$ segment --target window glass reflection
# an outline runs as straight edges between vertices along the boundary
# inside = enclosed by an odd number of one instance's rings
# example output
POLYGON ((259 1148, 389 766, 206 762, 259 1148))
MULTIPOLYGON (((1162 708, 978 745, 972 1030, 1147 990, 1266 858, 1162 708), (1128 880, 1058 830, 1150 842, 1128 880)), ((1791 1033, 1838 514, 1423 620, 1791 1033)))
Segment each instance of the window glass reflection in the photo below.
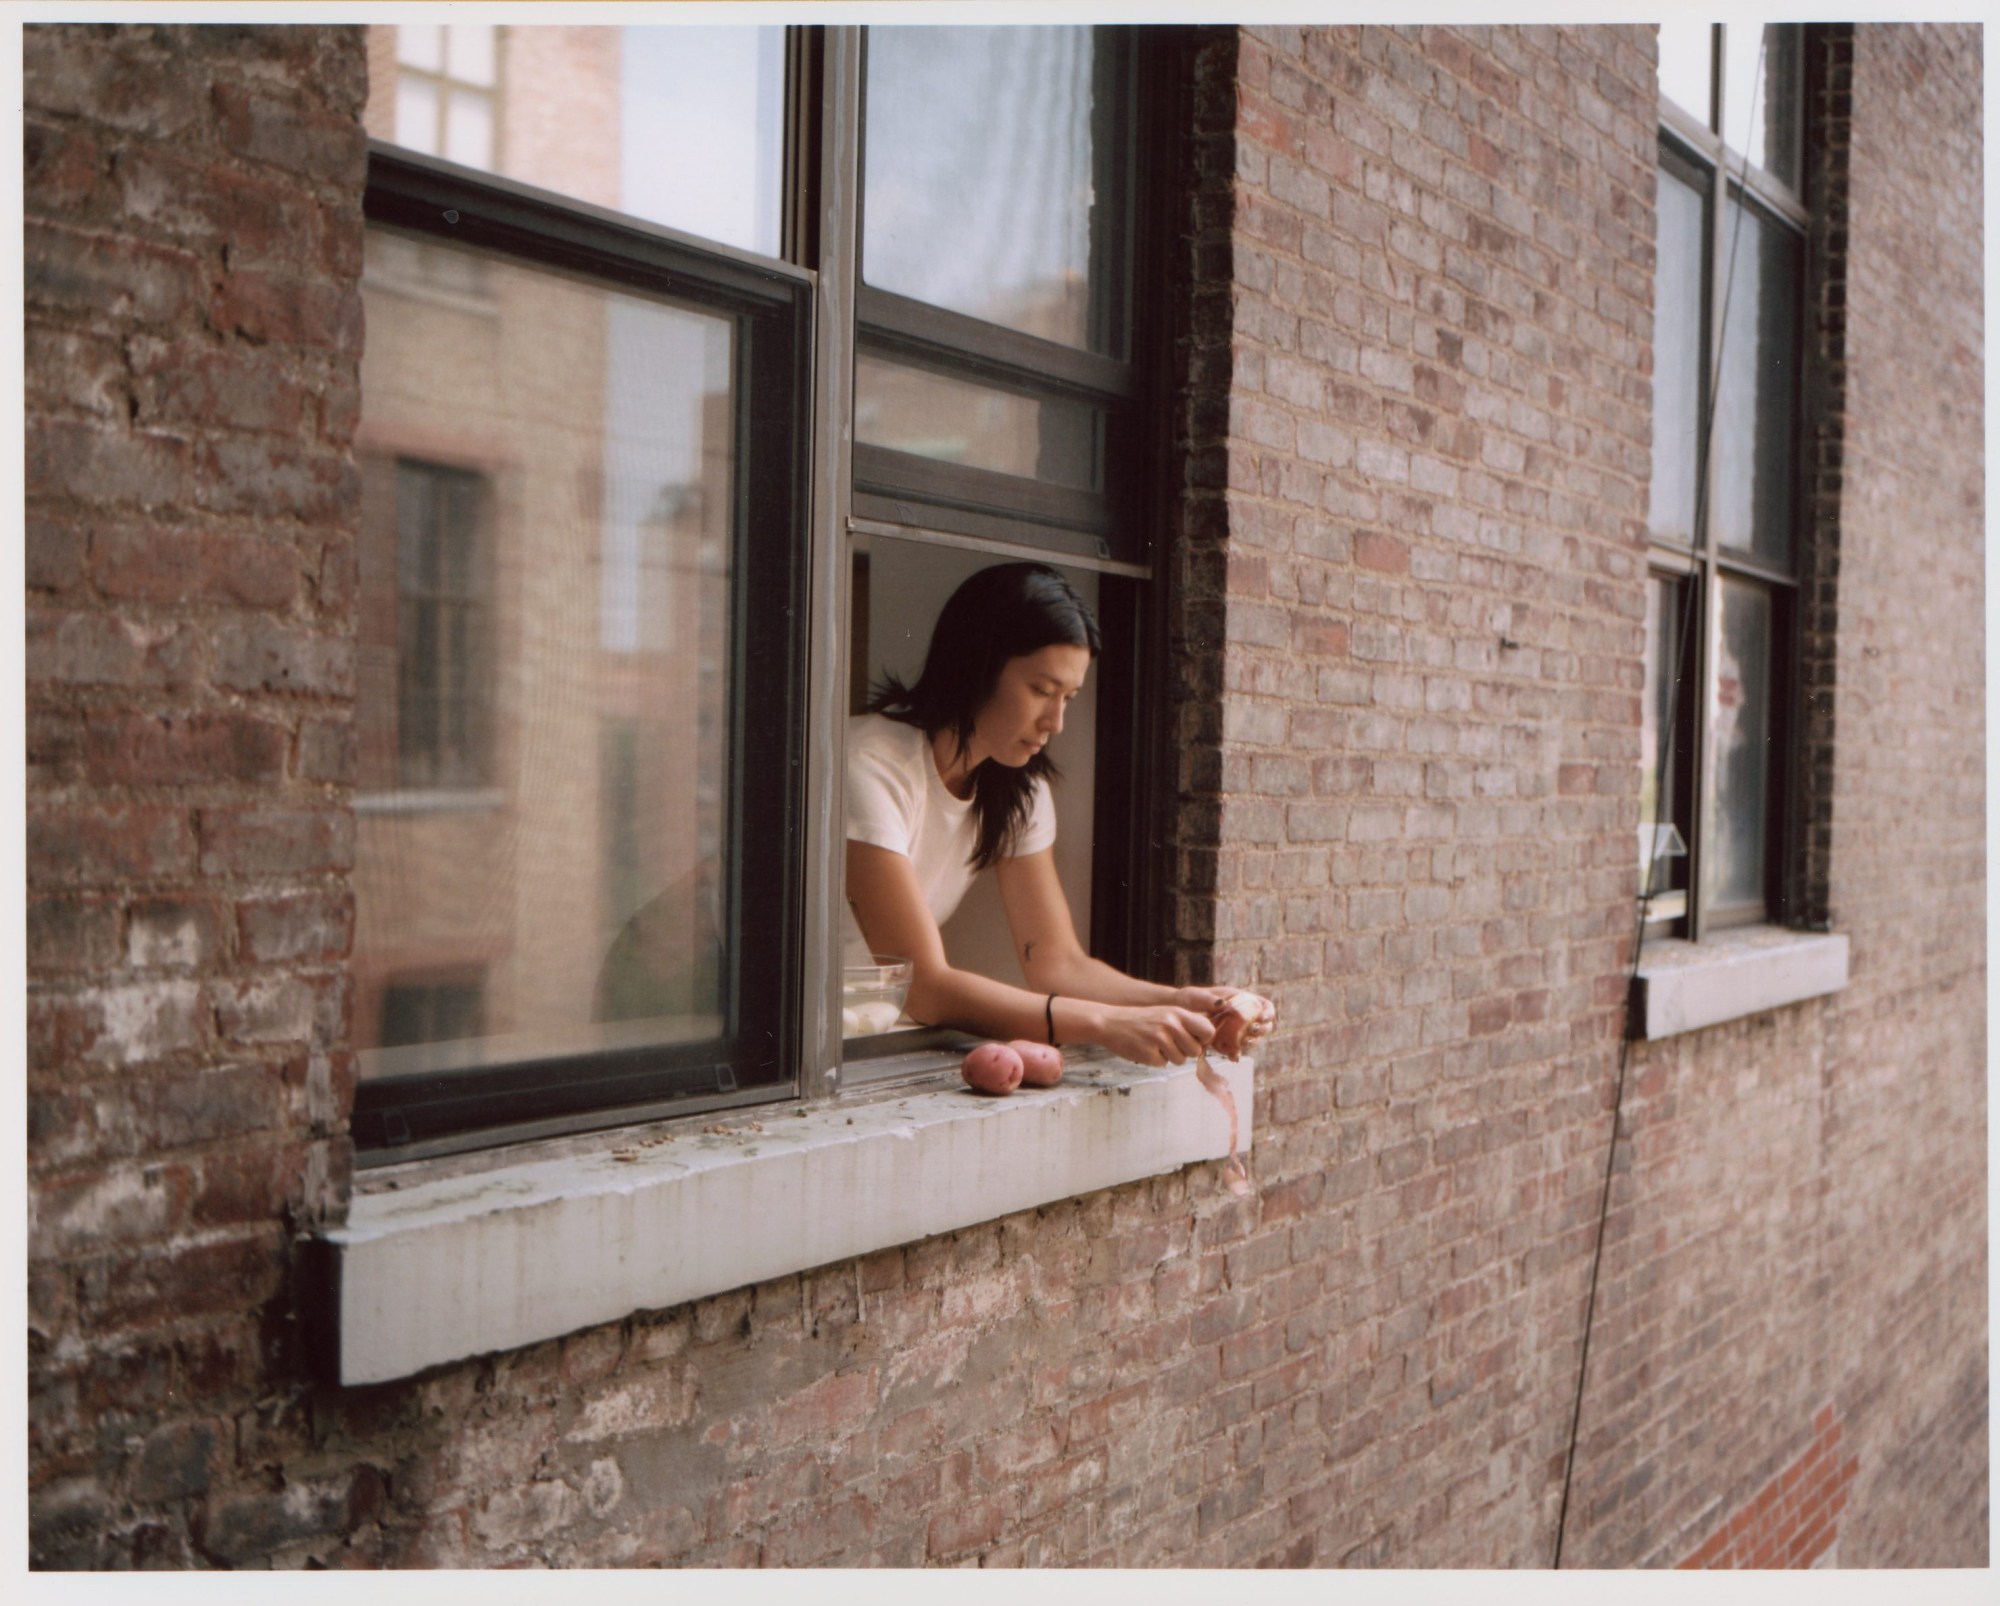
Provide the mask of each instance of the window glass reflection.
POLYGON ((1723 137, 1727 146, 1791 188, 1798 188, 1802 122, 1801 91, 1802 64, 1800 31, 1797 25, 1731 24, 1724 28, 1723 137))
POLYGON ((1641 887, 1655 893, 1652 916, 1684 913, 1684 892, 1671 901, 1658 896, 1685 883, 1685 853, 1657 853, 1656 826, 1679 826, 1680 768, 1685 759, 1679 734, 1687 708, 1680 703, 1684 632, 1692 599, 1692 582, 1656 576, 1649 579, 1644 657, 1645 690, 1641 730, 1640 845, 1641 887))
POLYGON ((1713 910, 1761 904, 1764 897, 1767 800, 1771 773, 1770 734, 1770 655, 1773 609, 1768 592, 1761 586, 1725 579, 1722 586, 1714 686, 1713 732, 1716 772, 1715 805, 1708 814, 1702 876, 1707 907, 1713 910))
POLYGON ((1706 204, 1703 195, 1663 166, 1659 175, 1657 256, 1655 285, 1653 447, 1648 526, 1655 537, 1691 546, 1695 541, 1705 343, 1702 315, 1706 204))
POLYGON ((733 634, 734 326, 725 317, 375 229, 362 282, 370 335, 363 373, 355 949, 356 1037, 365 1076, 431 1073, 719 1035, 728 1009, 731 842, 726 822, 733 634))
POLYGON ((1796 444, 1796 402, 1798 385, 1800 241, 1789 230, 1733 200, 1722 247, 1733 252, 1713 446, 1716 462, 1714 522, 1720 543, 1784 569, 1790 567, 1796 444))
POLYGON ((1099 486, 1102 422, 1099 411, 1080 401, 1033 397, 865 355, 856 364, 855 434, 857 441, 948 462, 1089 490, 1099 486))
POLYGON ((1095 30, 1086 27, 872 28, 868 34, 863 209, 863 276, 872 286, 1051 340, 1122 357, 1122 328, 1105 299, 1121 269, 1112 259, 1121 232, 1117 197, 1100 188, 1099 172, 1110 172, 1116 138, 1108 110, 1119 99, 1098 83, 1117 66, 1099 50, 1095 30))
POLYGON ((456 25, 375 25, 370 32, 370 97, 365 117, 370 136, 760 254, 779 254, 784 113, 784 30, 777 27, 508 27, 456 25))

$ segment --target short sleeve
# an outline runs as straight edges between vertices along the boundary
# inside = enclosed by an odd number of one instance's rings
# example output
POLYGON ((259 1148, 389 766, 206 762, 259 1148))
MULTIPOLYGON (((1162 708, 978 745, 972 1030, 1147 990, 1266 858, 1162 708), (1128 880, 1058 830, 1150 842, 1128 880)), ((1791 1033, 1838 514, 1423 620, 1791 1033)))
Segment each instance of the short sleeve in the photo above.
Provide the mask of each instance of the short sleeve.
POLYGON ((893 739, 898 729, 885 720, 857 720, 849 731, 846 760, 846 837, 908 856, 912 849, 919 801, 907 766, 897 762, 893 739))
POLYGON ((1057 824, 1051 789, 1047 778, 1038 776, 1032 780, 1029 813, 1009 842, 1005 857, 1024 857, 1052 847, 1057 838, 1057 824))

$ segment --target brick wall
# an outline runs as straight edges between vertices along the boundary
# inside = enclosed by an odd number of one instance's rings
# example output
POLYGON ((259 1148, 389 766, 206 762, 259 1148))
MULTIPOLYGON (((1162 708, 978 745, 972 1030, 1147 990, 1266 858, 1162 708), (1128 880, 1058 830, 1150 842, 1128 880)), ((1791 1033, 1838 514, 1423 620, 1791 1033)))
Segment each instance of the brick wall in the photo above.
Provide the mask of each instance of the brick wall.
POLYGON ((1833 921, 1853 935, 1855 984, 1829 1010, 1827 1264, 1842 1315, 1828 1335, 1837 1402, 1860 1461, 1839 1548, 1842 1564, 1987 1563, 1987 1164, 1985 957, 1983 139, 1978 27, 1856 27, 1853 43, 1842 534, 1840 543, 1837 761, 1831 813, 1833 921))
POLYGON ((62 1565, 187 1562, 229 1525, 228 1489, 265 1480, 263 1438, 299 1397, 294 1235, 340 1205, 350 1164, 341 1130, 346 1062, 352 575, 357 486, 348 450, 358 399, 362 69, 357 37, 335 30, 30 27, 25 33, 26 656, 29 1004, 31 1495, 36 1559, 62 1565))
POLYGON ((1295 1477, 1244 1498, 1248 1516, 1284 1497, 1304 1556, 1317 1563, 1546 1565, 1552 1551, 1628 949, 1641 652, 1654 101, 1650 35, 1636 30, 1247 29, 1238 60, 1228 382, 1206 409, 1223 430, 1209 515, 1184 556, 1184 584, 1207 633, 1182 645, 1221 705, 1184 714, 1184 850, 1213 857, 1214 908, 1182 918, 1191 947, 1213 938, 1216 972, 1271 992, 1287 1027, 1259 1066, 1259 1213, 1245 1223, 1246 1246, 1310 1292, 1313 1454, 1295 1477))
MULTIPOLYGON (((29 29, 27 51, 32 1557, 38 1565, 976 1563, 1546 1565, 1555 1544, 1630 951, 1649 404, 1655 67, 1648 29, 1259 29, 1205 33, 1193 62, 1175 561, 1175 965, 1270 990, 1285 1023, 1259 1067, 1255 1198, 1232 1200, 1204 1167, 378 1388, 315 1386, 297 1347, 297 1231, 339 1206, 345 1173, 353 476, 363 49, 358 29, 29 29)), ((1827 827, 1827 901, 1856 950, 1847 993, 1634 1055, 1565 1562, 1676 1563, 1766 1520, 1828 1421, 1841 1427, 1841 1563, 1985 1559, 1977 63, 1964 30, 1855 29, 1846 171, 1851 211, 1827 827)))
POLYGON ((1713 1549, 1718 1534, 1756 1540, 1779 1481, 1811 1451, 1822 1411, 1836 1411, 1848 1492, 1837 1522, 1840 1565, 1981 1565, 1987 1557, 1983 856, 1980 91, 1976 30, 1862 26, 1825 31, 1817 62, 1820 380, 1817 515, 1806 554, 1810 721, 1804 757, 1813 815, 1814 904, 1851 942, 1851 984, 1838 995, 1636 1051, 1626 1100, 1566 1561, 1758 1564, 1755 1546, 1713 1549))

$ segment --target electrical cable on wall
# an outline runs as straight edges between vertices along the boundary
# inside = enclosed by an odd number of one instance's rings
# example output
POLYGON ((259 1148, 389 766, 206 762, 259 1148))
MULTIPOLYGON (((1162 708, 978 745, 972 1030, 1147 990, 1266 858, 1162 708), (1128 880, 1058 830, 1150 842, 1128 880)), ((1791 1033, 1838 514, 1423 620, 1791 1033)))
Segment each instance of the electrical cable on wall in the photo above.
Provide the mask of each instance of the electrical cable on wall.
MULTIPOLYGON (((1645 924, 1654 895, 1658 852, 1657 803, 1654 840, 1648 850, 1636 912, 1634 939, 1626 991, 1628 1020, 1622 1037, 1614 1090, 1612 1119, 1588 1289, 1577 1386, 1566 1453, 1553 1567, 1561 1567, 1601 1266, 1625 1088, 1634 1033, 1629 1015, 1642 952, 1645 924)), ((1747 203, 1740 198, 1732 224, 1715 343, 1715 358, 1707 411, 1697 442, 1696 495, 1692 534, 1696 551, 1705 551, 1710 455, 1723 375, 1737 247, 1747 203)), ((1656 797, 1664 801, 1673 795, 1670 782, 1697 584, 1691 579, 1684 584, 1678 632, 1665 667, 1671 677, 1667 709, 1656 735, 1656 797)), ((1753 76, 1749 126, 1753 128, 1757 94, 1762 85, 1767 33, 1761 33, 1753 76)), ((1742 156, 1736 186, 1739 196, 1747 196, 1748 150, 1742 156)), ((1728 198, 1727 171, 1718 166, 1720 200, 1728 198)))

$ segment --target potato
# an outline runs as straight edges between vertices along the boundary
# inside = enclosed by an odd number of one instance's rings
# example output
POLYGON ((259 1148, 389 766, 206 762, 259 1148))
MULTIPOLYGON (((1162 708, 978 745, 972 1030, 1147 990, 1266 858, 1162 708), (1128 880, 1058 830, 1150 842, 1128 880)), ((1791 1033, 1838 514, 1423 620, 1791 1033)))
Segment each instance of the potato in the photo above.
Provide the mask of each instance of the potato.
POLYGON ((1213 1015, 1217 1031, 1209 1047, 1219 1055, 1234 1061, 1250 1040, 1267 1032, 1276 1011, 1269 1001, 1254 993, 1239 991, 1230 996, 1213 1015))
POLYGON ((1065 1069, 1062 1051, 1056 1046, 1025 1040, 1015 1040, 1006 1045, 1018 1054, 1024 1066, 1023 1080, 1027 1085, 1037 1087, 1053 1087, 1061 1081, 1065 1069))
POLYGON ((962 1064, 962 1074, 967 1083, 978 1092, 994 1095, 1007 1095, 1021 1084, 1024 1074, 1022 1057, 1005 1043, 989 1042, 979 1045, 966 1055, 962 1064))

